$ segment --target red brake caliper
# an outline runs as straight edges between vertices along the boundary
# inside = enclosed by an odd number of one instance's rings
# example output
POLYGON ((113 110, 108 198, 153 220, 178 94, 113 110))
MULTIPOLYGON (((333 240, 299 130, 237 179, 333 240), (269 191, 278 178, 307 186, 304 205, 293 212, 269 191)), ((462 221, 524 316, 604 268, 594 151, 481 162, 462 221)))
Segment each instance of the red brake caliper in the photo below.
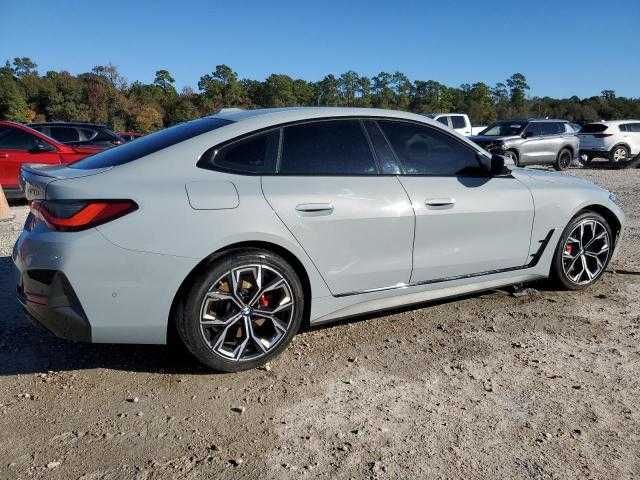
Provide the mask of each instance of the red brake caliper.
POLYGON ((566 254, 571 255, 572 255, 573 250, 573 246, 571 244, 567 244, 564 250, 566 254))
POLYGON ((269 300, 265 293, 263 293, 259 298, 259 303, 262 308, 268 308, 269 304, 269 300))

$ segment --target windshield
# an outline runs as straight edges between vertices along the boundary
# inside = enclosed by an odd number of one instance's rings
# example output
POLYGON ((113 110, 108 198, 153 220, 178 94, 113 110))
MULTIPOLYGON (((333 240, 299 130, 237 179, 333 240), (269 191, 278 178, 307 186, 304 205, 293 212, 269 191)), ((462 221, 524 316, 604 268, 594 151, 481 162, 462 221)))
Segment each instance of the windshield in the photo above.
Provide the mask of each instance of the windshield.
POLYGON ((480 135, 487 136, 513 136, 520 135, 525 127, 527 122, 496 122, 488 127, 480 133, 480 135))
POLYGON ((133 161, 196 136, 233 123, 229 120, 212 117, 206 117, 173 126, 142 137, 96 154, 69 165, 69 167, 79 169, 96 169, 117 166, 133 161))

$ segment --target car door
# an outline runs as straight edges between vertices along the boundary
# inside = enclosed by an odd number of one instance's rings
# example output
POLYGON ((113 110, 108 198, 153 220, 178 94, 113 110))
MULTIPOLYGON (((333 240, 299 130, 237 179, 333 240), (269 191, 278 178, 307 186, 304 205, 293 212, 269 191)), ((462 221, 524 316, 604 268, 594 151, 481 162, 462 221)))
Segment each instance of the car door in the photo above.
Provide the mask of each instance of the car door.
POLYGON ((439 129, 421 124, 401 121, 382 120, 378 122, 400 161, 403 171, 399 178, 409 195, 416 215, 412 283, 426 283, 523 266, 528 262, 534 207, 530 190, 510 175, 491 176, 481 167, 475 150, 469 145, 439 129))
POLYGON ((265 198, 317 267, 334 295, 361 292, 407 283, 411 274, 414 215, 407 193, 395 175, 381 175, 361 121, 357 119, 331 119, 290 125, 283 128, 277 175, 262 176, 262 185, 265 198))
POLYGON ((629 128, 631 133, 630 138, 631 155, 640 155, 640 123, 632 123, 629 128))
POLYGON ((8 188, 17 188, 19 185, 19 179, 20 169, 23 164, 30 163, 57 164, 60 160, 57 150, 51 145, 35 135, 16 127, 3 127, 0 131, 0 184, 8 188))
POLYGON ((550 124, 543 122, 530 122, 522 133, 524 139, 519 148, 519 160, 521 164, 538 164, 549 163, 555 160, 555 143, 557 143, 557 138, 554 139, 554 130, 548 127, 550 124))

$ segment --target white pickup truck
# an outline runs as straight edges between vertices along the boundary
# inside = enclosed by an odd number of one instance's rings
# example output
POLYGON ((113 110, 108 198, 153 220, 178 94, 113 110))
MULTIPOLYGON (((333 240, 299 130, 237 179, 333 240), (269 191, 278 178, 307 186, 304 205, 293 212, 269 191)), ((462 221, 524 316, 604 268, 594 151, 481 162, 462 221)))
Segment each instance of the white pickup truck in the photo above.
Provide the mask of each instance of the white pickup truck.
POLYGON ((471 136, 476 135, 486 128, 486 126, 481 126, 473 127, 467 114, 455 113, 440 113, 436 114, 428 114, 427 116, 453 129, 457 132, 465 136, 471 136))

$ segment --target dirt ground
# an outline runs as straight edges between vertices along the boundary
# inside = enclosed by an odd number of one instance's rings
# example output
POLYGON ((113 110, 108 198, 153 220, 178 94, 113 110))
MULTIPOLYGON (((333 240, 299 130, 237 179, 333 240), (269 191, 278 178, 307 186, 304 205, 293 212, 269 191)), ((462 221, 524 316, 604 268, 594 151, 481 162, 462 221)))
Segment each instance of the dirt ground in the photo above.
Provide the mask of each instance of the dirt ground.
POLYGON ((622 197, 629 224, 618 259, 597 285, 587 291, 567 293, 540 283, 518 295, 502 290, 312 329, 297 336, 291 346, 267 369, 231 374, 210 374, 186 356, 164 347, 73 344, 56 338, 25 320, 14 299, 9 253, 27 209, 23 206, 12 207, 18 217, 13 224, 0 223, 0 479, 29 478, 101 480, 114 479, 297 478, 413 478, 508 479, 640 478, 640 205, 640 169, 620 171, 597 168, 569 172, 605 186, 622 197))

